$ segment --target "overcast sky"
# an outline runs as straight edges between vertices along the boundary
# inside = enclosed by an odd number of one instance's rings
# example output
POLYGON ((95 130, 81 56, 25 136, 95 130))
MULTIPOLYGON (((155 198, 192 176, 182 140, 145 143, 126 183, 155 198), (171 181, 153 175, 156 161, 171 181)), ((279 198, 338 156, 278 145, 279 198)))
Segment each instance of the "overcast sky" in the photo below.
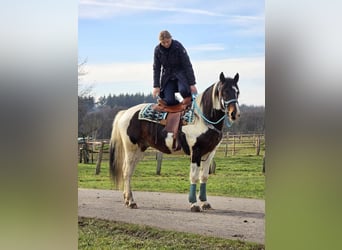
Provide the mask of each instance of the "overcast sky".
POLYGON ((78 36, 79 62, 87 60, 85 70, 87 74, 80 79, 80 88, 84 88, 88 85, 92 85, 92 94, 97 97, 123 93, 151 93, 153 74, 152 68, 154 47, 158 44, 158 36, 160 31, 165 29, 169 30, 175 40, 180 41, 187 50, 193 65, 197 82, 197 87, 200 93, 213 83, 217 81, 221 72, 232 77, 238 72, 240 76, 239 86, 241 94, 239 103, 250 105, 265 105, 265 36, 264 1, 242 0, 214 0, 210 1, 198 0, 171 0, 167 1, 153 0, 79 0, 79 31, 78 36))

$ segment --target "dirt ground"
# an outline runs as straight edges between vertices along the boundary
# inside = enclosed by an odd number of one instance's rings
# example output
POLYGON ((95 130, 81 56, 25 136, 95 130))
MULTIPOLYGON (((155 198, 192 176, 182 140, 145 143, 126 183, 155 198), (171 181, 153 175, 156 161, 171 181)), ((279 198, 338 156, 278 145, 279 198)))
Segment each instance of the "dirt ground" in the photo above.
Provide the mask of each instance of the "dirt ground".
POLYGON ((129 209, 124 206, 122 191, 90 189, 79 189, 78 191, 78 215, 80 216, 110 220, 151 226, 163 229, 194 233, 203 235, 219 237, 231 239, 239 239, 244 241, 253 242, 264 244, 265 230, 265 200, 236 198, 212 196, 208 196, 208 201, 214 209, 198 213, 190 212, 187 194, 182 194, 151 192, 133 192, 134 197, 139 209, 129 209))

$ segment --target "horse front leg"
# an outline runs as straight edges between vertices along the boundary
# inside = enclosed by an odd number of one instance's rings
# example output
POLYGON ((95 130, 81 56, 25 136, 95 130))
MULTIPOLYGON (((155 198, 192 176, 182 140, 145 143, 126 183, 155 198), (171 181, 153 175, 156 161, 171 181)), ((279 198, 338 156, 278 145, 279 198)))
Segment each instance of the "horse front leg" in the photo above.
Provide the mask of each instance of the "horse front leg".
POLYGON ((190 188, 189 197, 189 201, 191 205, 191 212, 200 212, 200 206, 197 205, 196 190, 197 183, 199 179, 199 177, 200 167, 196 164, 198 163, 191 163, 190 168, 190 188))
POLYGON ((189 201, 191 205, 191 211, 194 212, 200 212, 201 210, 199 206, 197 205, 196 190, 196 186, 199 180, 200 167, 201 163, 201 157, 199 148, 193 148, 193 151, 191 156, 190 173, 189 180, 190 178, 190 184, 189 201))
POLYGON ((201 202, 200 208, 203 210, 213 209, 212 208, 210 204, 209 204, 207 200, 206 189, 206 184, 209 176, 209 172, 210 164, 212 160, 215 153, 213 152, 203 161, 202 162, 202 167, 200 171, 200 188, 199 199, 201 202))

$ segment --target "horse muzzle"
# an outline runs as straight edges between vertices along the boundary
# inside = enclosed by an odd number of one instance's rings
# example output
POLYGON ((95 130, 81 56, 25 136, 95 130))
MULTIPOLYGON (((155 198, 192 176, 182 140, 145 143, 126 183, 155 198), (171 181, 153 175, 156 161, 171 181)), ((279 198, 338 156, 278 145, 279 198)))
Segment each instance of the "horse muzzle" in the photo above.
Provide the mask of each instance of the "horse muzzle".
POLYGON ((229 117, 231 121, 237 121, 240 116, 240 112, 239 107, 237 102, 233 102, 235 103, 230 103, 228 106, 228 117, 229 117))

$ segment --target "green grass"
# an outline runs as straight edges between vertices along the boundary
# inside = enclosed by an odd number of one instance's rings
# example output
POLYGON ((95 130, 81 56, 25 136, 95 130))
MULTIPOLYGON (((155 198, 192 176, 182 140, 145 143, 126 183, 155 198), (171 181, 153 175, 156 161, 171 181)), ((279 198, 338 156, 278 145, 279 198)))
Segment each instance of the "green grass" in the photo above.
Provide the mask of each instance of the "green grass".
POLYGON ((78 223, 79 241, 78 249, 162 249, 221 249, 244 250, 260 250, 264 249, 264 245, 243 242, 238 240, 231 240, 214 237, 203 236, 194 234, 176 232, 174 231, 162 230, 147 226, 129 224, 125 223, 79 217, 78 223))
MULTIPOLYGON (((264 199, 265 177, 262 173, 262 156, 246 155, 231 156, 225 157, 221 154, 217 154, 214 159, 216 163, 216 173, 211 175, 207 183, 207 191, 208 195, 226 196, 264 199)), ((149 155, 139 163, 132 178, 132 189, 136 191, 149 191, 164 192, 187 193, 189 189, 189 167, 190 161, 188 156, 178 155, 172 156, 168 155, 164 155, 161 172, 161 176, 156 175, 156 161, 154 155, 149 155)), ((101 171, 100 175, 95 175, 96 164, 78 164, 78 186, 84 188, 107 189, 114 189, 114 185, 109 176, 108 161, 104 161, 101 166, 101 171)))
POLYGON ((85 164, 79 163, 78 166, 78 187, 83 188, 104 189, 111 189, 115 188, 109 177, 109 171, 108 162, 103 162, 101 165, 101 171, 99 175, 95 175, 96 164, 85 164))

